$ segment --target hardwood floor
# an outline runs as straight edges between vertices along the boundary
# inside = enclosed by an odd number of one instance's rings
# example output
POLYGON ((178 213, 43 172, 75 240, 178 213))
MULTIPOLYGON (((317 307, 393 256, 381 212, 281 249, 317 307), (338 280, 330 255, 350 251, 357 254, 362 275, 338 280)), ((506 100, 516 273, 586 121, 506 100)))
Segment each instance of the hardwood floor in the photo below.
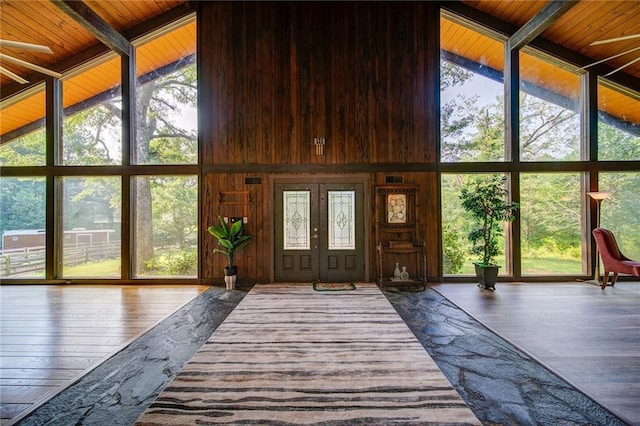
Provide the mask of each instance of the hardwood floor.
POLYGON ((434 289, 503 338, 517 346, 611 411, 631 424, 640 424, 640 316, 640 282, 620 282, 603 290, 598 286, 575 282, 571 283, 498 283, 495 292, 480 289, 471 284, 430 284, 434 289))
POLYGON ((0 286, 0 417, 3 422, 24 414, 63 389, 205 290, 208 286, 186 286, 182 285, 144 286, 123 285, 109 286, 0 286))
MULTIPOLYGON (((471 284, 448 284, 428 283, 431 287, 505 339, 522 349, 631 425, 640 423, 640 340, 640 282, 620 282, 603 290, 587 283, 498 283, 496 292, 481 290, 471 284)), ((71 383, 208 288, 201 286, 0 286, 0 403, 3 419, 14 417, 33 408, 71 383)), ((157 338, 160 346, 168 337, 161 333, 157 338)), ((219 309, 207 308, 208 313, 219 309)), ((532 410, 543 409, 537 405, 532 410)), ((227 303, 221 299, 215 303, 227 303)))

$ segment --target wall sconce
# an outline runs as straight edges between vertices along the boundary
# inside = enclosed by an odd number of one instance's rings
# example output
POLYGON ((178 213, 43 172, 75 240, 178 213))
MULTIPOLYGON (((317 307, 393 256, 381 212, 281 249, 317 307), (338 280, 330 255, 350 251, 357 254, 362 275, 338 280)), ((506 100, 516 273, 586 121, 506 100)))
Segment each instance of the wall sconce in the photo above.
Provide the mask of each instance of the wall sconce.
POLYGON ((317 138, 314 138, 315 151, 317 156, 324 156, 325 148, 325 138, 321 138, 315 137, 317 138))

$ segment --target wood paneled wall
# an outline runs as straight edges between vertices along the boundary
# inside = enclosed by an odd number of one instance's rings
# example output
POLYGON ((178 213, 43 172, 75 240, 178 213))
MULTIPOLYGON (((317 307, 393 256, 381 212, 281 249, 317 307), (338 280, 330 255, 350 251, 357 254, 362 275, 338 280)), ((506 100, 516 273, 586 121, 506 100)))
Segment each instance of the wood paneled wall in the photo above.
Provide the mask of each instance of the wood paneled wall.
MULTIPOLYGON (((438 209, 436 175, 437 107, 439 58, 438 7, 428 2, 399 3, 395 2, 202 2, 199 11, 198 36, 201 155, 203 160, 203 228, 212 225, 218 215, 239 216, 248 211, 248 230, 256 240, 238 259, 244 275, 260 282, 268 282, 270 269, 272 195, 269 188, 269 177, 274 174, 313 174, 367 173, 371 184, 384 183, 386 175, 404 176, 405 182, 420 184, 420 217, 428 245, 429 276, 437 276, 439 234, 437 216, 438 209), (219 206, 218 191, 241 191, 250 190, 252 202, 249 206, 219 206), (326 138, 325 156, 315 156, 314 137, 326 138), (245 177, 261 177, 262 184, 245 185, 245 177)), ((213 256, 214 239, 206 236, 203 242, 203 279, 221 276, 222 258, 213 256)), ((370 248, 371 280, 375 279, 375 247, 370 248)))

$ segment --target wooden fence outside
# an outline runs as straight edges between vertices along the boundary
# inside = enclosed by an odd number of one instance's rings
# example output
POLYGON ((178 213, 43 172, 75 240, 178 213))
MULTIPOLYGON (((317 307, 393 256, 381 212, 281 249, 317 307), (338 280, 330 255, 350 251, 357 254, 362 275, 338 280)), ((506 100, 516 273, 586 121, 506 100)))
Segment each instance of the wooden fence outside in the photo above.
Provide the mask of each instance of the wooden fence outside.
MULTIPOLYGON (((45 271, 46 253, 45 247, 29 247, 27 248, 7 250, 0 252, 0 277, 6 277, 17 276, 34 272, 45 271)), ((118 258, 120 255, 120 241, 90 245, 81 245, 73 247, 65 247, 63 253, 64 258, 63 262, 65 266, 70 266, 97 261, 118 258)))

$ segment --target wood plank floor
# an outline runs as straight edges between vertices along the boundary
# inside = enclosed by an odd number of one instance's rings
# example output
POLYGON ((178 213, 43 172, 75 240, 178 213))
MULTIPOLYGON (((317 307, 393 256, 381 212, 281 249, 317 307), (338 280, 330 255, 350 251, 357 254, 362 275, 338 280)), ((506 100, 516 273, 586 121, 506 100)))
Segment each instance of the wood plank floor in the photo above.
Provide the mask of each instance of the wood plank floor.
POLYGON ((4 421, 24 414, 66 387, 208 288, 204 286, 165 285, 143 286, 126 285, 106 286, 5 286, 0 286, 0 417, 4 421))
MULTIPOLYGON (((504 338, 520 347, 629 423, 640 424, 640 325, 640 282, 622 282, 602 290, 598 287, 582 283, 498 283, 496 292, 480 290, 472 284, 444 284, 430 283, 430 286, 504 338)), ((204 291, 208 287, 190 286, 0 286, 0 403, 3 417, 13 417, 63 388, 129 342, 204 291)))
POLYGON ((525 351, 612 412, 631 424, 640 424, 640 306, 640 282, 620 282, 603 290, 597 286, 575 282, 571 283, 498 283, 494 292, 479 289, 474 284, 430 284, 430 286, 496 333, 525 351))

